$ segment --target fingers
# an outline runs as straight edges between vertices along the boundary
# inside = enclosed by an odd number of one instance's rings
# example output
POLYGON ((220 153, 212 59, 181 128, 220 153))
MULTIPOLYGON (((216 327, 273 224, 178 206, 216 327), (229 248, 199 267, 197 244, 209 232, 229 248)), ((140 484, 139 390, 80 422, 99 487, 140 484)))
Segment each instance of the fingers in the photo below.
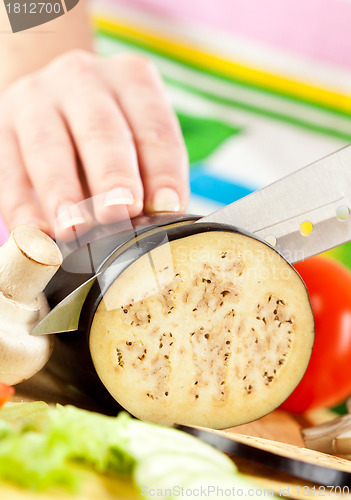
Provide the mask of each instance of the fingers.
POLYGON ((132 136, 127 123, 111 95, 95 80, 89 88, 61 104, 74 138, 85 173, 91 194, 96 197, 94 201, 95 215, 99 223, 109 223, 119 219, 137 216, 143 209, 143 188, 138 166, 138 162, 132 136), (94 100, 90 95, 95 95, 94 100), (124 210, 127 205, 128 211, 124 210))
POLYGON ((188 159, 178 122, 168 102, 164 88, 160 78, 153 66, 144 57, 125 55, 111 58, 104 62, 103 73, 111 88, 128 122, 133 134, 139 160, 139 165, 145 192, 144 202, 146 210, 150 212, 173 211, 185 211, 188 199, 188 159))
POLYGON ((19 148, 14 132, 8 127, 0 129, 0 173, 1 183, 0 210, 6 224, 10 230, 17 225, 22 224, 27 224, 36 226, 47 232, 49 231, 49 227, 45 219, 42 214, 42 211, 35 197, 33 188, 26 173, 21 156, 19 148))
POLYGON ((185 210, 188 196, 188 166, 186 153, 178 123, 168 103, 162 83, 154 68, 143 58, 132 56, 121 56, 100 60, 91 55, 74 52, 60 58, 39 72, 14 85, 0 103, 0 172, 2 183, 2 193, 0 197, 0 208, 9 227, 20 222, 32 223, 44 228, 46 220, 52 229, 58 220, 58 237, 65 239, 66 231, 77 225, 84 231, 92 224, 91 216, 81 203, 86 197, 94 196, 94 214, 99 223, 106 223, 138 215, 144 208, 151 212, 185 210), (87 191, 83 185, 86 180, 87 191))
POLYGON ((38 106, 39 99, 33 99, 34 106, 29 102, 17 112, 15 120, 16 130, 21 151, 31 183, 35 189, 39 202, 51 228, 55 227, 57 234, 55 236, 61 239, 66 239, 66 232, 70 233, 70 227, 75 226, 80 226, 80 230, 87 230, 91 223, 89 213, 74 205, 84 199, 83 193, 78 174, 74 149, 65 125, 62 118, 53 106, 42 101, 42 105, 38 106), (60 224, 55 224, 56 219, 60 224))

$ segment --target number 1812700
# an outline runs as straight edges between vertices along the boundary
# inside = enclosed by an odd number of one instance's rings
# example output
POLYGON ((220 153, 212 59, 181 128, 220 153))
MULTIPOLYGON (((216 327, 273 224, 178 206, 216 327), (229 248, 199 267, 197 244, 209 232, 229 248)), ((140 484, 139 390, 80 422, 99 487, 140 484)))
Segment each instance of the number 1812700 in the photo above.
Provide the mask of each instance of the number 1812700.
POLYGON ((57 3, 43 2, 30 2, 26 3, 26 2, 21 3, 17 2, 12 4, 10 3, 6 4, 6 9, 9 14, 40 14, 45 13, 49 14, 53 13, 58 14, 62 12, 62 7, 60 3, 56 2, 57 3))
POLYGON ((318 486, 297 486, 297 495, 300 496, 309 496, 307 497, 316 496, 320 497, 341 496, 345 495, 349 496, 350 492, 349 486, 325 486, 322 485, 318 486))

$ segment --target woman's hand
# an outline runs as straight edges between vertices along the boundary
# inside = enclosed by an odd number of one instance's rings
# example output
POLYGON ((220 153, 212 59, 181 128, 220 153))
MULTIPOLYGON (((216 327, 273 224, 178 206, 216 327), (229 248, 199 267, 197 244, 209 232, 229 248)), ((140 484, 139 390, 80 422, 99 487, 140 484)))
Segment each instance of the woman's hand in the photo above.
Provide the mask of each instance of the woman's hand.
POLYGON ((169 104, 160 78, 156 70, 148 60, 140 56, 125 54, 103 59, 84 51, 73 51, 61 56, 41 70, 22 78, 7 89, 0 100, 0 210, 9 228, 21 223, 36 225, 53 234, 55 221, 56 232, 80 224, 90 226, 89 214, 82 207, 73 205, 94 195, 94 212, 96 220, 101 223, 109 223, 121 218, 121 207, 127 205, 130 218, 144 211, 148 212, 171 211, 185 211, 188 195, 188 161, 179 126, 169 104))

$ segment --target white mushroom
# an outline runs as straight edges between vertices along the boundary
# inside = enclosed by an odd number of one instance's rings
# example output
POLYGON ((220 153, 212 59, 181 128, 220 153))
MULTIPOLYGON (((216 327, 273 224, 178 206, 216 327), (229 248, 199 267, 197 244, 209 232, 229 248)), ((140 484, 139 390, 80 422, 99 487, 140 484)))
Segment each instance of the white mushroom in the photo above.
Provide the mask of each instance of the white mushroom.
POLYGON ((337 417, 325 423, 307 428, 301 431, 306 447, 312 449, 326 453, 333 454, 351 455, 351 397, 346 402, 346 406, 348 414, 337 417))
POLYGON ((8 240, 0 249, 0 381, 11 385, 16 384, 29 378, 39 371, 47 362, 52 352, 53 346, 53 337, 48 335, 37 337, 29 335, 35 326, 49 311, 48 303, 43 293, 44 288, 58 269, 62 262, 62 256, 60 250, 51 238, 35 227, 20 225, 13 230, 8 240))

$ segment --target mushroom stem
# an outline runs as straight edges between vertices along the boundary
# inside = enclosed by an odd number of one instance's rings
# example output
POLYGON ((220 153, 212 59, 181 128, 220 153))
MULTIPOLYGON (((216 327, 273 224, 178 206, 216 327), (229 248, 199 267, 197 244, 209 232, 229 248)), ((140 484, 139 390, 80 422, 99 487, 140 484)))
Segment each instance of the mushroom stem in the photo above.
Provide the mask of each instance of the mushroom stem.
POLYGON ((302 433, 306 447, 312 449, 331 454, 351 454, 351 413, 334 419, 329 422, 302 430, 302 433))
POLYGON ((32 304, 42 291, 58 269, 62 262, 62 256, 60 250, 52 239, 44 233, 35 227, 20 225, 13 230, 8 240, 0 249, 0 289, 5 297, 19 303, 28 304, 32 304))
POLYGON ((347 455, 351 455, 351 429, 349 430, 344 432, 337 436, 333 442, 333 446, 337 454, 347 455))
POLYGON ((52 352, 54 340, 51 336, 44 336, 37 338, 30 335, 34 327, 49 311, 49 307, 43 291, 47 284, 59 267, 62 261, 62 256, 60 250, 52 239, 35 227, 21 225, 16 227, 12 232, 8 240, 0 249, 0 315, 1 319, 0 330, 0 381, 9 384, 16 384, 29 378, 39 371, 47 362, 52 352))

